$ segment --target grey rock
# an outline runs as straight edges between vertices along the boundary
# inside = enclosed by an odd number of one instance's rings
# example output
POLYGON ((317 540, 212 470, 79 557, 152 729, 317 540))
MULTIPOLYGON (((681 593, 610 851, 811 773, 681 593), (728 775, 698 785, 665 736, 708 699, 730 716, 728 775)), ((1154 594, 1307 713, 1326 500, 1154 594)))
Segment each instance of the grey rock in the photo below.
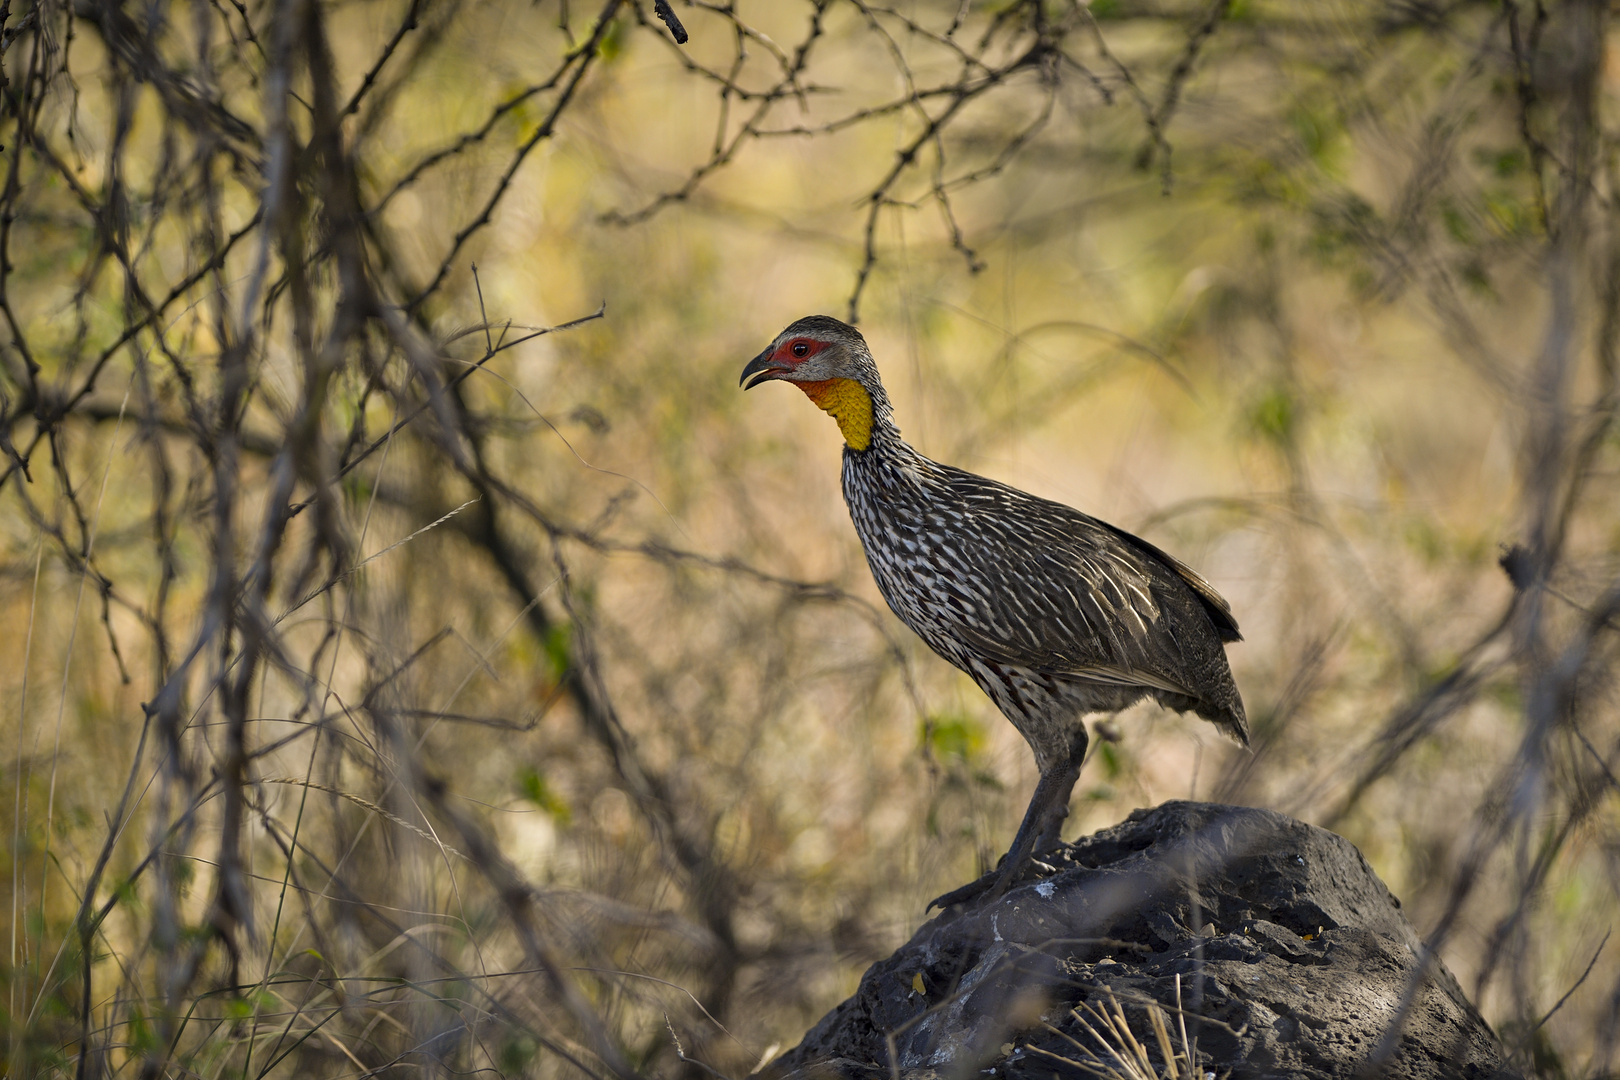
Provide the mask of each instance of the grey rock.
POLYGON ((1514 1077, 1492 1032, 1438 958, 1428 957, 1397 902, 1352 844, 1334 834, 1269 811, 1172 801, 1053 852, 1000 900, 948 911, 922 926, 907 945, 867 970, 856 993, 821 1020, 800 1044, 763 1068, 759 1080, 956 1080, 976 1076, 1007 1080, 1072 1080, 1106 1073, 1109 1051, 1080 1021, 1103 1028, 1092 1009, 1118 1009, 1160 1076, 1165 1062, 1147 1010, 1155 1003, 1166 1021, 1173 1056, 1194 1047, 1200 1078, 1457 1078, 1503 1080, 1514 1077))

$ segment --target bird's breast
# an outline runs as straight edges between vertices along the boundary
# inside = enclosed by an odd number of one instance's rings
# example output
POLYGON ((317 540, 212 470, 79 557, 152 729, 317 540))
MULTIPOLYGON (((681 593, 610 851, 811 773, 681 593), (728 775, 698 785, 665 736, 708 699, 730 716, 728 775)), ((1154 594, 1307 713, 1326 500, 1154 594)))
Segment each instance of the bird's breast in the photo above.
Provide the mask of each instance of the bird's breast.
POLYGON ((897 615, 937 652, 959 666, 963 666, 962 647, 952 628, 967 626, 985 630, 986 598, 978 595, 978 577, 968 571, 972 561, 961 548, 972 539, 963 527, 968 516, 930 483, 926 471, 889 462, 851 461, 846 457, 844 484, 845 499, 879 591, 897 615))

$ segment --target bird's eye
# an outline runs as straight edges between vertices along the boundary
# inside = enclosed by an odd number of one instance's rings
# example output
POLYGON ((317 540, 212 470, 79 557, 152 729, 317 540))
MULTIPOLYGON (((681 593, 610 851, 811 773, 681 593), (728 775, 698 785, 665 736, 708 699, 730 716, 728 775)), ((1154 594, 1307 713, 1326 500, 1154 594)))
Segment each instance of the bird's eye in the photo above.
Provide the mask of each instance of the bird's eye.
POLYGON ((809 343, 802 341, 794 343, 791 347, 791 351, 795 357, 803 358, 810 352, 809 343))

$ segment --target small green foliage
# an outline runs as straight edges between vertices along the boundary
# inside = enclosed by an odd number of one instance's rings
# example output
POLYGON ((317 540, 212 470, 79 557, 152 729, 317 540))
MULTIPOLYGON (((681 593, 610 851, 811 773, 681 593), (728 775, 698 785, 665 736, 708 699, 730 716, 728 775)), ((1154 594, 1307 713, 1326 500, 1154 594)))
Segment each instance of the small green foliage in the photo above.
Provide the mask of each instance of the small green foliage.
POLYGON ((53 825, 53 832, 57 837, 67 838, 82 830, 91 826, 94 820, 87 808, 79 803, 62 809, 53 825))
POLYGON ((983 726, 971 717, 959 714, 948 714, 929 718, 922 725, 920 734, 922 742, 935 756, 948 761, 966 762, 974 758, 983 748, 985 741, 983 726))
POLYGON ((138 1005, 131 1008, 128 1019, 128 1030, 129 1050, 132 1055, 145 1056, 156 1052, 160 1046, 160 1041, 154 1028, 144 1010, 138 1005))
MULTIPOLYGON (((51 990, 41 1000, 38 1010, 41 1015, 52 1019, 63 1020, 77 1019, 76 1005, 63 995, 67 988, 61 977, 57 977, 51 985, 51 990)), ((77 956, 64 956, 73 962, 64 966, 76 966, 77 956)))
POLYGON ((523 796, 563 826, 571 822, 572 812, 569 806, 548 783, 540 772, 532 766, 525 766, 519 773, 519 786, 523 796))
POLYGON ((1294 111, 1290 121, 1307 154, 1319 164, 1323 163, 1339 133, 1339 126, 1330 114, 1324 110, 1302 108, 1294 111))
POLYGON ((1527 169, 1529 161, 1522 147, 1512 147, 1497 151, 1482 149, 1476 153, 1475 160, 1490 171, 1496 178, 1508 179, 1521 174, 1527 169))
POLYGON ((369 500, 373 490, 371 476, 361 469, 356 469, 340 480, 340 489, 345 499, 350 505, 357 505, 362 504, 369 500))
POLYGON ((604 62, 612 62, 623 53, 628 33, 628 19, 616 18, 612 22, 598 45, 598 54, 604 62))
POLYGON ((1407 521, 1403 530, 1403 536, 1409 547, 1430 564, 1438 564, 1448 555, 1448 547, 1443 532, 1435 521, 1428 517, 1414 517, 1407 521))
POLYGON ((1256 434, 1269 441, 1284 446, 1293 440, 1298 416, 1298 406, 1294 395, 1290 388, 1280 383, 1274 383, 1266 388, 1249 409, 1248 422, 1250 429, 1256 434))
POLYGON ((1581 874, 1576 873, 1555 890, 1553 897, 1552 910, 1562 919, 1576 918, 1587 901, 1587 892, 1586 883, 1581 874))
POLYGON ((1531 215, 1522 200, 1508 192, 1499 190, 1485 195, 1485 208, 1490 219, 1496 226, 1499 233, 1509 236, 1529 234, 1533 228, 1531 215))
POLYGON ((196 877, 195 866, 190 860, 173 860, 169 867, 169 873, 177 888, 184 894, 187 888, 196 877))
POLYGON ((1451 200, 1446 200, 1440 208, 1441 218, 1447 233, 1452 239, 1461 244, 1471 244, 1475 238, 1473 228, 1466 215, 1451 200))
POLYGON ((1523 698, 1521 686, 1515 678, 1503 677, 1487 682, 1482 693, 1487 699, 1495 701, 1509 715, 1521 713, 1523 708, 1523 698))
POLYGON ((537 1053, 538 1045, 534 1040, 525 1036, 515 1036, 503 1041, 500 1048, 499 1059, 501 1071, 504 1076, 522 1075, 537 1053))
POLYGON ((1486 264, 1476 256, 1471 256, 1458 266, 1457 271, 1463 282, 1469 286, 1470 290, 1484 297, 1490 297, 1495 294, 1486 264))
POLYGON ((1108 780, 1113 781, 1119 779, 1124 770, 1124 762, 1117 744, 1105 741, 1098 747, 1095 756, 1108 780))
POLYGON ((552 674, 556 679, 560 679, 572 668, 572 627, 566 623, 556 623, 550 627, 543 643, 543 649, 552 674))
POLYGON ((1345 265, 1348 257, 1366 248, 1369 238, 1378 235, 1380 224, 1378 212, 1370 203, 1352 193, 1338 195, 1331 203, 1319 204, 1312 209, 1312 228, 1308 243, 1309 250, 1326 264, 1345 265))

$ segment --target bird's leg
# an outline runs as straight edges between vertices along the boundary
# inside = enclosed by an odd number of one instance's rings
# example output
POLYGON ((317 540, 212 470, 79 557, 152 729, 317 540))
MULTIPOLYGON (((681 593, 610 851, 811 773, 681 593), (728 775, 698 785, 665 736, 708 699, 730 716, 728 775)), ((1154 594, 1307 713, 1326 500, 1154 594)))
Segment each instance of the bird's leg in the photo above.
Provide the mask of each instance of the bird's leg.
POLYGON ((1079 774, 1079 761, 1078 757, 1055 764, 1041 776, 1019 829, 1000 867, 994 893, 998 897, 1037 854, 1056 846, 1060 839, 1061 826, 1068 814, 1068 803, 1079 774))
POLYGON ((996 872, 936 898, 928 904, 928 909, 946 907, 982 896, 987 902, 999 898, 1026 867, 1036 853, 1048 850, 1059 843, 1062 823, 1068 814, 1068 804, 1079 775, 1088 740, 1084 728, 1080 726, 1071 741, 1068 758, 1052 764, 1041 776, 1012 844, 996 872))
MULTIPOLYGON (((1044 822, 1031 847, 1030 856, 1037 856, 1061 845, 1061 828, 1069 813, 1069 803, 1080 772, 1080 761, 1084 754, 1084 736, 1079 754, 1062 768, 1053 770, 1046 775, 1054 777, 1053 788, 1044 822)), ((1040 797, 1040 788, 1038 784, 1036 797, 1040 797)))

